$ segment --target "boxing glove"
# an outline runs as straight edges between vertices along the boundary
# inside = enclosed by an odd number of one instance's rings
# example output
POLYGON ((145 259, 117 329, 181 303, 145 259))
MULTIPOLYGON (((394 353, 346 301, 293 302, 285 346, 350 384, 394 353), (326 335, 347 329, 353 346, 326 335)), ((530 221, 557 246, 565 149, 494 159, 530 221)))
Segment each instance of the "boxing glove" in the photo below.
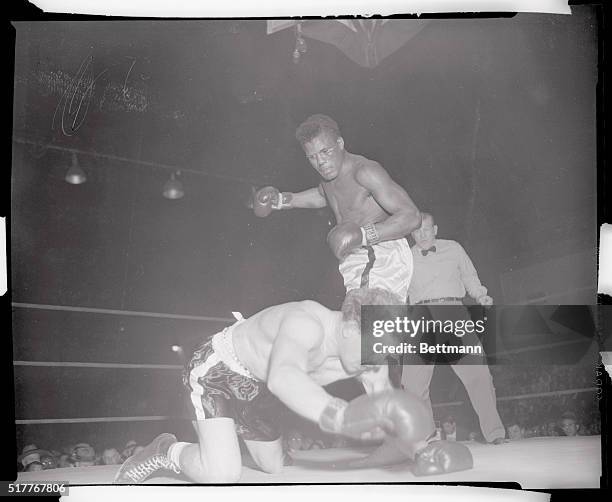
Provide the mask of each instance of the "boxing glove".
POLYGON ((411 458, 414 453, 415 445, 421 443, 431 434, 433 427, 428 409, 422 400, 407 392, 399 390, 393 390, 373 396, 363 395, 347 403, 336 398, 332 399, 321 415, 319 422, 321 429, 330 432, 337 433, 350 437, 360 439, 378 439, 390 435, 396 438, 398 448, 411 458))
POLYGON ((350 222, 346 222, 336 226, 328 233, 327 242, 337 259, 341 261, 355 249, 362 246, 363 236, 360 225, 350 222))
POLYGON ((256 191, 253 196, 253 202, 252 202, 254 214, 259 217, 267 217, 272 211, 281 209, 283 205, 283 196, 277 188, 271 186, 267 186, 256 191))
POLYGON ((431 442, 424 448, 415 454, 415 463, 413 471, 416 476, 423 476, 447 473, 465 470, 473 468, 473 458, 469 449, 464 444, 453 441, 440 440, 431 442))

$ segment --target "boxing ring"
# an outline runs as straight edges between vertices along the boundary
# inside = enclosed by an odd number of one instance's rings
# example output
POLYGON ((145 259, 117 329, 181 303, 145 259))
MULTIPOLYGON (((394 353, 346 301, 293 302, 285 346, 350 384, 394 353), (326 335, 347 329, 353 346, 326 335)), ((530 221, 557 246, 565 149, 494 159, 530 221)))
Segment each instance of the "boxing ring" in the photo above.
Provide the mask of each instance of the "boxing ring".
MULTIPOLYGON (((382 468, 344 470, 334 467, 335 463, 362 457, 370 451, 369 449, 325 449, 300 451, 293 454, 294 465, 286 466, 280 474, 269 474, 244 466, 240 483, 248 484, 311 483, 415 483, 490 482, 518 482, 523 489, 549 489, 598 488, 600 484, 601 462, 601 436, 579 436, 575 437, 546 437, 525 439, 500 445, 487 445, 479 443, 466 443, 474 457, 474 469, 436 476, 416 477, 410 472, 408 463, 382 468)), ((19 473, 18 480, 24 482, 44 479, 50 481, 68 481, 72 485, 110 484, 119 466, 93 466, 57 469, 40 472, 19 473)), ((167 475, 149 478, 144 484, 184 484, 190 482, 183 478, 167 475)))
MULTIPOLYGON (((338 464, 367 455, 373 448, 333 448, 292 452, 293 465, 286 466, 280 474, 268 474, 250 467, 246 458, 240 484, 384 483, 517 482, 524 489, 598 488, 600 484, 601 466, 601 436, 578 436, 574 437, 542 437, 525 439, 498 445, 488 445, 475 442, 466 442, 474 458, 474 469, 436 476, 416 477, 411 473, 409 463, 382 468, 347 469, 338 464)), ((27 360, 14 360, 15 373, 26 378, 29 371, 37 370, 70 372, 86 370, 94 374, 91 380, 103 386, 105 374, 125 372, 135 376, 137 372, 155 372, 162 381, 178 381, 182 365, 174 364, 79 361, 55 361, 27 360), (96 372, 100 372, 100 382, 96 372)), ((154 425, 168 432, 174 432, 168 415, 119 416, 111 410, 106 410, 109 416, 66 418, 17 418, 17 426, 41 427, 72 427, 75 436, 81 424, 98 424, 102 428, 112 422, 119 427, 136 427, 138 423, 154 425)), ((215 332, 217 326, 230 323, 233 319, 131 312, 24 304, 13 304, 13 308, 25 311, 54 311, 62 314, 64 323, 69 315, 87 316, 93 314, 106 317, 127 316, 135 318, 157 319, 161 321, 208 323, 209 327, 202 332, 215 332)), ((67 481, 72 485, 104 485, 111 484, 119 465, 99 465, 97 466, 61 468, 40 471, 18 473, 18 481, 67 481)), ((166 485, 191 484, 186 478, 171 473, 149 478, 144 484, 166 485)), ((151 379, 151 391, 163 394, 151 379)), ((36 399, 26 394, 17 396, 23 400, 36 399)), ((82 393, 92 391, 83 383, 82 393)), ((147 332, 142 323, 138 332, 147 332)), ((19 348, 16 355, 21 351, 27 356, 25 349, 19 348)), ((26 329, 23 334, 26 339, 30 336, 26 329)), ((132 341, 126 340, 126 347, 132 341)))

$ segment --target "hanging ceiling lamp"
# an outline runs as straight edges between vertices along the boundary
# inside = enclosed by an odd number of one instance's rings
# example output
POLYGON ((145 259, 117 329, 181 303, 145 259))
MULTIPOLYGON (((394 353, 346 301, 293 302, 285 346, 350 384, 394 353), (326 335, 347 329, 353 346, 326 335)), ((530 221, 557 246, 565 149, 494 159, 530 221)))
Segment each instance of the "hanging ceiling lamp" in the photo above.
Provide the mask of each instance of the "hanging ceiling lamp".
POLYGON ((65 176, 65 181, 71 184, 77 185, 84 183, 87 179, 85 172, 79 166, 77 157, 76 152, 72 152, 72 165, 68 170, 65 176))
POLYGON ((165 183, 163 191, 163 195, 165 198, 173 200, 182 198, 184 195, 184 191, 182 182, 176 178, 180 175, 180 171, 175 172, 177 173, 172 173, 170 179, 165 183))
POLYGON ((299 63, 301 56, 307 52, 307 45, 302 33, 302 26, 300 22, 295 25, 295 32, 296 42, 295 47, 293 53, 293 60, 295 64, 299 63))

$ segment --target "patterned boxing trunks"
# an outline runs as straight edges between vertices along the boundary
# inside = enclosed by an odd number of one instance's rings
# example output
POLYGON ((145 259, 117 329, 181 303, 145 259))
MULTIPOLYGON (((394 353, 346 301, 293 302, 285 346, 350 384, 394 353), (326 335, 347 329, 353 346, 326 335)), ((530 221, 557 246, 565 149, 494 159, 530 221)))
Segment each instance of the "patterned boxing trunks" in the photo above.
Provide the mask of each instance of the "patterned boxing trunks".
POLYGON ((376 245, 358 248, 345 258, 339 265, 339 270, 343 277, 346 291, 362 287, 379 288, 385 289, 394 293, 404 302, 407 298, 407 292, 413 272, 413 256, 407 240, 401 239, 381 242, 376 245))
POLYGON ((245 367, 237 359, 233 348, 232 333, 232 325, 221 332, 206 340, 196 349, 183 374, 183 382, 190 394, 191 408, 195 413, 197 421, 208 418, 227 417, 234 419, 237 434, 245 440, 260 441, 274 441, 281 437, 280 429, 275 420, 278 416, 281 403, 268 389, 266 383, 255 379, 245 367))

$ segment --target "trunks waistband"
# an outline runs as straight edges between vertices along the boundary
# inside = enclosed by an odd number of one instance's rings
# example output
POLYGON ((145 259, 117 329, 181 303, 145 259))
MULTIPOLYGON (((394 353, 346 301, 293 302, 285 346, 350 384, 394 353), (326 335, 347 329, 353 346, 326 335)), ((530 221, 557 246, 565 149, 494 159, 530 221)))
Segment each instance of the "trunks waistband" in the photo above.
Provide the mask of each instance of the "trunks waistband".
POLYGON ((214 335, 212 339, 212 346, 214 351, 222 362, 226 364, 231 370, 241 375, 254 380, 259 380, 244 365, 239 359, 235 351, 233 341, 233 328, 242 321, 239 320, 238 322, 226 328, 222 331, 214 335))

